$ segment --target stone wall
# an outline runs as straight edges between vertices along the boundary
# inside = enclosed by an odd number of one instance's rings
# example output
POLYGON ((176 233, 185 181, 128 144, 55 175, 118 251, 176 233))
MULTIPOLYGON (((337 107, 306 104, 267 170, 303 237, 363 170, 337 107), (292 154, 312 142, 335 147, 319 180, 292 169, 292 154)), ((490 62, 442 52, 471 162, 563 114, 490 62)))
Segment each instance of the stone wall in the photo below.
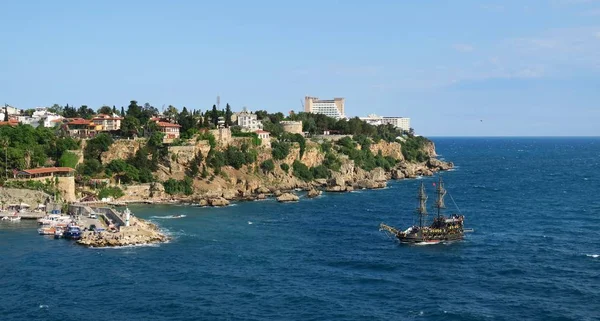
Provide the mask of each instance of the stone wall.
POLYGON ((296 134, 301 134, 303 133, 302 129, 303 123, 302 125, 302 121, 282 121, 280 122, 283 127, 284 132, 286 132, 296 134))
POLYGON ((60 194, 65 201, 70 202, 76 201, 75 190, 75 182, 74 177, 70 176, 72 177, 56 177, 57 181, 58 181, 57 188, 60 193, 60 194))
POLYGON ((231 132, 229 128, 217 128, 219 129, 214 129, 209 131, 215 138, 218 146, 222 147, 223 148, 227 147, 232 141, 232 137, 231 132))

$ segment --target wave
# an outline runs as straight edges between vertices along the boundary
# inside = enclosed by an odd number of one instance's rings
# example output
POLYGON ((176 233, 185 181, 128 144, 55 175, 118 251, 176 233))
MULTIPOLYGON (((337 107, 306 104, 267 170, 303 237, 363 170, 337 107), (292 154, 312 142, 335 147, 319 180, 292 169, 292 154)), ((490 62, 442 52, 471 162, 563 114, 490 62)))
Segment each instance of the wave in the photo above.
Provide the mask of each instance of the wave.
POLYGON ((93 249, 103 250, 106 249, 126 249, 130 248, 147 247, 159 247, 161 244, 170 243, 170 241, 164 241, 166 242, 159 243, 141 244, 125 245, 121 246, 101 247, 95 247, 91 246, 88 248, 93 249))
POLYGON ((184 215, 176 215, 158 216, 152 216, 149 218, 160 219, 174 219, 183 218, 187 216, 188 215, 182 214, 184 215))
POLYGON ((600 257, 600 255, 598 254, 586 254, 587 257, 597 258, 600 257))

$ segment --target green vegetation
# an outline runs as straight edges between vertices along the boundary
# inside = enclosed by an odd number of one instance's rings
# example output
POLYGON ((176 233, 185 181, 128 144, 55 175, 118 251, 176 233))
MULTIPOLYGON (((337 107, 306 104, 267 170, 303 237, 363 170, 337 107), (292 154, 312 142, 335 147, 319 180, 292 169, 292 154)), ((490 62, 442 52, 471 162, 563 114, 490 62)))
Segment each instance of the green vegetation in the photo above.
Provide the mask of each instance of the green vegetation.
POLYGON ((295 160, 292 165, 293 169, 293 175, 305 181, 309 181, 313 179, 313 174, 311 170, 304 164, 301 162, 297 160, 295 160))
POLYGON ((58 162, 59 167, 69 167, 75 169, 79 160, 79 156, 71 152, 67 152, 63 153, 58 162))
POLYGON ((176 180, 171 178, 168 180, 162 183, 164 188, 165 192, 171 195, 180 194, 191 195, 193 192, 193 182, 190 177, 186 177, 182 180, 176 180))
POLYGON ((272 159, 268 159, 268 160, 263 161, 260 165, 261 171, 262 169, 264 173, 273 172, 275 165, 272 159))
POLYGON ((49 194, 54 194, 58 192, 56 188, 55 180, 47 179, 45 181, 33 180, 16 180, 4 182, 3 186, 7 188, 18 188, 43 191, 49 194))
POLYGON ((420 136, 416 137, 412 136, 406 139, 401 145, 401 150, 404 157, 407 161, 414 162, 421 162, 425 161, 429 158, 423 150, 423 148, 427 142, 430 142, 427 138, 420 136))
POLYGON ((108 187, 102 188, 98 194, 99 199, 111 197, 115 199, 117 199, 123 196, 124 196, 124 192, 119 187, 115 186, 111 187, 108 187))
POLYGON ((282 160, 286 158, 289 154, 290 150, 290 144, 286 142, 273 142, 272 145, 272 155, 275 160, 282 160))
POLYGON ((326 166, 322 165, 317 165, 319 166, 313 167, 311 169, 312 174, 315 179, 325 179, 330 178, 331 175, 330 172, 326 166))
POLYGON ((280 167, 284 172, 288 173, 289 169, 289 165, 286 163, 282 163, 281 165, 280 163, 280 167))

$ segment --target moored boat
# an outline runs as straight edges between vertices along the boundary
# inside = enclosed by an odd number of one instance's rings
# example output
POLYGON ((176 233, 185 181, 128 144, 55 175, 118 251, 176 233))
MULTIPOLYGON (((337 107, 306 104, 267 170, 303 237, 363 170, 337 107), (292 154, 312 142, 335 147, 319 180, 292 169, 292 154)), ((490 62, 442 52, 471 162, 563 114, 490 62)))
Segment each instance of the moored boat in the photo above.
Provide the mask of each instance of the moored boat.
POLYGON ((54 235, 56 228, 53 226, 48 225, 44 225, 38 229, 38 233, 41 235, 54 235))
POLYGON ((64 238, 69 239, 77 240, 81 238, 81 230, 79 226, 73 224, 69 224, 71 225, 67 226, 67 230, 63 233, 64 238))

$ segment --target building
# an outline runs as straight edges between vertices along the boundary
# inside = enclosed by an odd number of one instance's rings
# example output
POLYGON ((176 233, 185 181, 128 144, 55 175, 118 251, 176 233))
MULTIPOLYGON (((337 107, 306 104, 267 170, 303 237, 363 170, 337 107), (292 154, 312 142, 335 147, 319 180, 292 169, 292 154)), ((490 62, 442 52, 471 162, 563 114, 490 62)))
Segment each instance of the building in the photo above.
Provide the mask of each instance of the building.
POLYGON ((88 138, 93 137, 96 133, 96 125, 92 121, 81 118, 69 118, 63 126, 63 128, 67 133, 70 137, 79 138, 88 138))
POLYGON ((14 127, 18 125, 19 124, 17 120, 13 118, 14 119, 9 119, 9 121, 0 121, 0 126, 10 126, 14 127))
POLYGON ((279 123, 283 126, 283 131, 286 132, 294 134, 301 134, 302 136, 303 132, 302 128, 303 124, 302 121, 282 121, 279 123))
POLYGON ((242 129, 242 131, 253 132, 257 130, 262 129, 262 123, 257 119, 257 115, 248 111, 245 106, 242 111, 237 114, 237 123, 242 129))
POLYGON ((262 130, 256 130, 255 132, 257 135, 260 140, 261 138, 261 146, 269 148, 271 147, 270 134, 270 132, 262 130))
POLYGON ((306 96, 305 99, 304 111, 308 113, 323 114, 333 118, 338 119, 345 118, 344 110, 345 106, 345 98, 335 98, 332 100, 321 100, 316 97, 312 97, 306 96))
POLYGON ((396 128, 406 131, 410 131, 410 118, 402 117, 383 116, 379 116, 374 114, 371 114, 366 117, 361 117, 359 118, 367 123, 375 126, 389 124, 393 125, 396 128))
POLYGON ((161 132, 165 135, 163 139, 175 139, 180 137, 180 130, 181 126, 180 125, 168 122, 160 121, 156 122, 160 132, 161 132))
POLYGON ((38 180, 57 177, 70 177, 74 175, 75 169, 68 167, 43 167, 41 168, 29 169, 20 171, 16 174, 16 178, 21 179, 34 180, 38 180))
POLYGON ((115 115, 97 114, 92 120, 92 121, 99 131, 115 131, 120 130, 122 117, 119 117, 115 115))
POLYGON ((48 111, 48 109, 44 107, 36 107, 34 111, 31 116, 21 115, 17 116, 18 122, 24 125, 30 125, 33 127, 37 127, 42 124, 45 127, 53 127, 57 124, 56 120, 62 120, 64 117, 48 111))

